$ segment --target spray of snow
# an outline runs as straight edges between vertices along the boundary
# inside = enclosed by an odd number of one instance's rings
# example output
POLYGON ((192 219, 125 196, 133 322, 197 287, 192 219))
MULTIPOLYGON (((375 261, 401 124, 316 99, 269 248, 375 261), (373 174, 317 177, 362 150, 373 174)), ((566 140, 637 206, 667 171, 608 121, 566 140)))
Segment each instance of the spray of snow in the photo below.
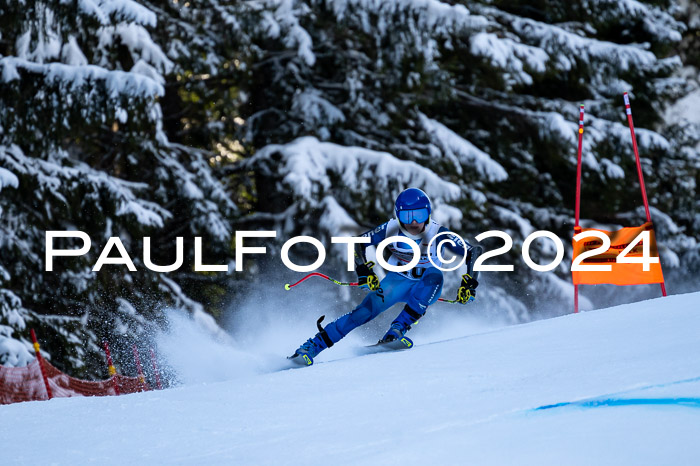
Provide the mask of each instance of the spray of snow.
MULTIPOLYGON (((187 315, 183 310, 168 310, 168 330, 157 337, 158 350, 170 369, 175 372, 177 381, 185 385, 240 379, 289 368, 289 364, 286 360, 299 346, 318 332, 316 320, 324 314, 323 326, 355 308, 366 295, 366 291, 355 288, 339 287, 319 278, 312 278, 286 292, 283 283, 293 283, 304 275, 288 271, 279 264, 266 264, 265 268, 270 271, 264 279, 250 285, 245 296, 237 295, 230 305, 223 319, 224 332, 218 327, 212 330, 213 320, 205 325, 199 319, 187 315)), ((499 308, 498 301, 488 299, 487 294, 482 294, 483 298, 468 305, 437 303, 430 307, 425 317, 408 334, 417 344, 424 345, 469 336, 514 323, 516 319, 499 308)), ((315 360, 319 363, 356 357, 364 346, 376 343, 401 311, 404 304, 398 303, 370 322, 357 328, 328 350, 322 352, 315 360)), ((447 274, 442 297, 454 298, 459 281, 459 274, 447 274)), ((346 280, 335 271, 327 270, 328 274, 346 280)))
MULTIPOLYGON (((325 314, 324 326, 359 304, 365 295, 363 291, 354 290, 348 302, 339 299, 341 289, 319 279, 313 279, 290 291, 285 291, 281 283, 294 281, 278 275, 257 286, 251 287, 245 297, 236 299, 230 306, 224 323, 231 339, 216 335, 180 310, 168 311, 169 329, 158 337, 158 349, 170 368, 177 373, 177 379, 185 385, 239 379, 262 373, 277 371, 289 367, 286 360, 305 340, 317 334, 316 319, 325 314)), ((429 312, 411 332, 410 336, 422 345, 467 336, 510 323, 506 316, 477 305, 461 306, 440 303, 430 307, 429 312)), ((317 363, 354 357, 362 347, 376 342, 384 333, 392 321, 401 311, 403 304, 397 304, 369 323, 359 327, 329 350, 322 352, 316 359, 317 363)))
POLYGON ((231 342, 219 337, 214 336, 180 310, 172 309, 167 311, 169 327, 167 331, 160 333, 157 337, 158 349, 161 357, 165 359, 170 369, 176 372, 178 380, 184 384, 208 383, 235 379, 247 375, 251 375, 259 372, 259 362, 250 354, 244 353, 231 342))
MULTIPOLYGON (((264 362, 264 370, 277 370, 285 366, 285 358, 293 353, 302 343, 317 333, 316 321, 322 315, 326 316, 322 325, 326 325, 345 311, 350 311, 356 304, 339 302, 339 288, 320 279, 314 278, 289 291, 285 291, 282 285, 285 281, 293 282, 302 277, 300 273, 286 280, 276 277, 271 277, 262 284, 249 289, 247 296, 233 303, 230 308, 226 327, 231 333, 238 346, 259 355, 264 362)), ((319 360, 337 359, 353 355, 352 350, 359 345, 369 344, 369 340, 364 342, 360 332, 353 332, 331 349, 319 355, 319 360)))

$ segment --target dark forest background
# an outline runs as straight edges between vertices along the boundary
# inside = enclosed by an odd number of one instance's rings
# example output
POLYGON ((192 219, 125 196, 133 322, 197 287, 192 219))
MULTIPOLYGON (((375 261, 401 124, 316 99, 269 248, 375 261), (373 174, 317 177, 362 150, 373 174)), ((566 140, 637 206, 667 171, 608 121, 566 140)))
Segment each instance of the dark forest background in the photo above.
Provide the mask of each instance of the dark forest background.
MULTIPOLYGON (((213 329, 253 287, 280 286, 279 248, 287 237, 304 234, 319 238, 330 249, 324 272, 346 279, 343 250, 331 248, 330 236, 356 235, 389 219, 396 194, 408 186, 424 188, 434 200, 437 220, 469 239, 486 230, 504 230, 514 238, 514 248, 499 261, 515 264, 515 272, 484 274, 477 305, 506 315, 514 322, 572 311, 570 274, 579 104, 586 108, 583 160, 583 225, 614 228, 642 224, 644 213, 621 93, 630 92, 643 168, 669 293, 700 290, 700 196, 700 123, 698 119, 700 50, 700 7, 688 1, 538 0, 435 1, 306 0, 93 2, 84 0, 20 2, 1 0, 0 5, 0 349, 0 364, 12 365, 17 356, 12 341, 29 350, 29 328, 36 328, 54 365, 78 377, 105 377, 101 340, 119 341, 126 352, 132 342, 147 342, 157 328, 167 325, 164 308, 182 308, 213 329), (525 238, 536 229, 556 232, 567 246, 566 258, 554 273, 538 273, 524 266, 519 248, 525 238), (46 230, 83 230, 92 237, 92 250, 80 258, 56 258, 54 272, 43 271, 46 230), (268 259, 249 257, 243 273, 235 273, 235 230, 277 230, 277 239, 267 241, 268 259), (98 274, 91 270, 110 236, 120 236, 138 271, 107 264, 98 274), (151 237, 154 264, 174 263, 176 237, 184 237, 184 265, 174 273, 155 273, 143 266, 142 238, 151 237), (229 272, 194 272, 194 239, 203 237, 205 264, 229 264, 229 272)), ((600 287, 583 287, 585 309, 658 295, 658 287, 600 287)), ((536 242, 530 253, 537 262, 553 259, 551 244, 536 242)), ((445 291, 455 292, 459 277, 455 271, 445 291)), ((64 241, 58 247, 79 247, 78 242, 64 241)), ((302 261, 305 250, 293 250, 302 261)))

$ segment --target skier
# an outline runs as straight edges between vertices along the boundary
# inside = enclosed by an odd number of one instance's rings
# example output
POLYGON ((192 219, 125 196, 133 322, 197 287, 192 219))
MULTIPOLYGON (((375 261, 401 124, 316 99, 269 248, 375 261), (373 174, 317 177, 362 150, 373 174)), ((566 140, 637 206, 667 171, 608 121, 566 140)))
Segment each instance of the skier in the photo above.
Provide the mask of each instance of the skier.
MULTIPOLYGON (((403 339, 406 332, 425 314, 428 307, 439 299, 443 284, 443 273, 430 262, 429 256, 436 265, 441 265, 437 251, 438 238, 431 246, 431 251, 427 250, 430 240, 438 234, 448 230, 431 219, 432 208, 429 197, 421 189, 409 188, 400 193, 395 202, 395 218, 361 235, 370 238, 371 243, 357 244, 355 248, 355 263, 359 286, 371 291, 355 309, 322 328, 320 323, 323 317, 318 322, 319 333, 300 346, 289 359, 301 365, 311 365, 318 354, 344 337, 355 328, 370 321, 397 302, 407 303, 379 343, 381 344, 403 339), (381 282, 372 270, 374 263, 366 260, 365 251, 369 245, 377 246, 384 238, 403 235, 407 241, 414 241, 422 252, 417 266, 407 272, 389 272, 381 282)), ((457 301, 463 304, 474 300, 478 281, 471 276, 474 261, 482 251, 481 247, 465 244, 458 237, 451 235, 452 244, 445 242, 443 247, 461 257, 466 253, 469 272, 463 275, 457 301)), ((391 252, 387 264, 394 265, 409 263, 413 257, 413 251, 407 243, 397 241, 385 248, 391 252)))

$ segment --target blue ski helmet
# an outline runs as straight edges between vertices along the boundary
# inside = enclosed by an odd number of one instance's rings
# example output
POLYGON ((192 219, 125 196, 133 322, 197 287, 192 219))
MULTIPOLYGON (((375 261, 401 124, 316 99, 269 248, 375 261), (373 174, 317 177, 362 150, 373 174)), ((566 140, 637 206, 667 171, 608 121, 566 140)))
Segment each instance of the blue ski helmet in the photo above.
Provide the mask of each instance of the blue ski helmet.
POLYGON ((428 222, 432 211, 430 200, 426 193, 419 189, 415 188, 408 188, 399 194, 395 203, 395 214, 397 219, 404 224, 411 224, 414 219, 419 223, 428 222))

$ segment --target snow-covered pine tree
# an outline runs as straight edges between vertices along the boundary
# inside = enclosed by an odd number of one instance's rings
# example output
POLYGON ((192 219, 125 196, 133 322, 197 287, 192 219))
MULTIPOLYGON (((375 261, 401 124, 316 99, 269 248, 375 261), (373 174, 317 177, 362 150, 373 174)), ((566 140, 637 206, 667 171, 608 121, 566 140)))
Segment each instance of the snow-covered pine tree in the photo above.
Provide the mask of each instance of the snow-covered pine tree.
MULTIPOLYGON (((682 84, 673 74, 682 64, 675 50, 686 27, 672 17, 675 1, 591 0, 580 2, 460 1, 416 0, 379 2, 368 0, 269 0, 254 3, 263 10, 264 26, 250 31, 248 79, 241 87, 250 98, 241 110, 247 132, 243 140, 254 156, 239 164, 240 170, 254 170, 255 213, 246 222, 279 229, 286 236, 304 233, 322 237, 328 243, 331 235, 356 233, 390 218, 394 196, 405 186, 421 186, 435 198, 438 219, 456 231, 473 236, 485 230, 501 229, 512 235, 516 247, 499 261, 516 265, 515 273, 485 274, 481 299, 518 318, 528 318, 527 309, 552 310, 560 314, 571 310, 570 249, 556 274, 540 274, 525 267, 519 250, 525 237, 538 228, 556 232, 567 245, 572 237, 578 104, 586 105, 583 208, 584 224, 625 225, 642 223, 641 202, 621 93, 630 92, 649 195, 669 283, 689 270, 682 258, 697 245, 699 230, 687 214, 698 194, 692 182, 675 188, 676 178, 693 179, 694 155, 681 135, 662 134, 664 106, 680 95, 682 84)), ((547 262, 554 257, 551 243, 534 243, 531 254, 535 261, 547 262)), ((640 292, 631 286, 617 297, 640 292)))
POLYGON ((683 96, 666 110, 664 132, 673 135, 670 139, 673 145, 670 157, 664 159, 663 169, 666 173, 670 182, 669 191, 673 199, 674 212, 686 234, 676 236, 676 244, 670 248, 681 252, 678 262, 682 264, 672 278, 677 281, 679 291, 692 291, 697 289, 696 271, 700 268, 700 239, 697 234, 700 229, 700 197, 697 190, 700 185, 700 113, 698 109, 700 105, 700 4, 689 0, 681 0, 675 16, 687 26, 678 49, 684 65, 675 73, 683 96), (690 160, 692 170, 686 169, 690 160), (686 274, 685 270, 694 271, 686 274))
MULTIPOLYGON (((170 142, 164 133, 162 111, 158 101, 165 93, 165 77, 175 66, 149 33, 157 26, 156 13, 131 0, 116 2, 79 0, 72 2, 0 2, 0 339, 12 337, 27 345, 29 327, 35 327, 52 362, 73 375, 96 375, 105 373, 100 339, 147 338, 149 329, 163 318, 163 308, 169 304, 185 308, 204 318, 201 294, 195 302, 186 292, 202 281, 192 272, 193 236, 204 236, 204 263, 226 263, 231 257, 231 219, 236 209, 226 190, 210 169, 208 155, 198 149, 170 142), (82 257, 56 259, 53 272, 45 272, 44 249, 45 230, 75 230, 87 232, 92 240, 92 250, 82 257), (137 270, 130 273, 125 265, 105 265, 98 274, 91 271, 109 236, 120 237, 137 270), (142 237, 152 237, 152 262, 163 265, 175 263, 175 237, 185 237, 185 262, 179 273, 171 275, 151 272, 143 264, 142 237)), ((58 242, 58 247, 78 247, 78 242, 58 242)), ((0 364, 12 364, 10 353, 0 364)))

